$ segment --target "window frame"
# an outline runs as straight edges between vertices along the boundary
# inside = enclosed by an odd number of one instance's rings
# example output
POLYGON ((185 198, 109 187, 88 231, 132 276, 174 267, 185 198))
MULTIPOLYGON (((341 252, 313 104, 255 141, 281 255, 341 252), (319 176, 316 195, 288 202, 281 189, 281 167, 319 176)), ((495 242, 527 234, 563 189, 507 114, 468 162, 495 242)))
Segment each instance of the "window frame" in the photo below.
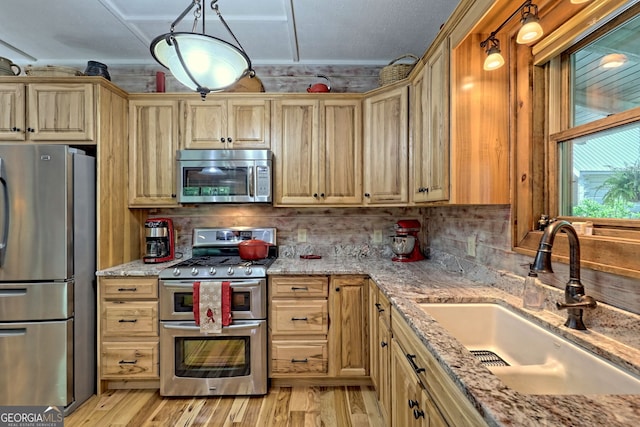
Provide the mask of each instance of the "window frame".
MULTIPOLYGON (((640 121, 640 107, 570 128, 571 117, 570 98, 570 65, 563 55, 588 43, 631 17, 640 14, 640 3, 613 0, 609 2, 597 1, 554 31, 533 48, 533 55, 527 58, 519 54, 512 77, 515 89, 514 101, 529 98, 532 104, 531 111, 523 115, 516 114, 514 121, 516 129, 528 128, 530 137, 527 146, 514 150, 513 223, 513 243, 515 251, 531 256, 535 254, 542 232, 537 229, 537 222, 542 214, 570 221, 585 220, 581 217, 559 216, 559 172, 558 143, 610 128, 640 121), (585 28, 587 22, 593 23, 596 18, 600 20, 585 33, 577 33, 576 29, 585 28), (530 84, 526 87, 517 81, 528 75, 530 84), (605 14, 602 7, 608 7, 605 14)), ((640 279, 640 220, 620 219, 590 219, 594 224, 594 236, 580 236, 582 265, 588 268, 640 279)), ((554 248, 555 257, 562 262, 568 262, 568 245, 562 244, 554 248)), ((566 240, 565 236, 559 235, 558 240, 566 240)))

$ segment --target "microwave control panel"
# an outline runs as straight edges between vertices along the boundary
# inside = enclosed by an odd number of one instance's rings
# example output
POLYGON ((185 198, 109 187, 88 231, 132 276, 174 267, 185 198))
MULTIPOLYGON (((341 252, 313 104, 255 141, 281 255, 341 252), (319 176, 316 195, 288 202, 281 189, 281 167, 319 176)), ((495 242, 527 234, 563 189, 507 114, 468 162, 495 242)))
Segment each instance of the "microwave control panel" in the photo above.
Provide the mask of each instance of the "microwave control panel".
POLYGON ((270 185, 271 187, 269 168, 268 166, 257 166, 256 169, 257 176, 256 189, 256 196, 261 197, 268 197, 270 194, 270 185))

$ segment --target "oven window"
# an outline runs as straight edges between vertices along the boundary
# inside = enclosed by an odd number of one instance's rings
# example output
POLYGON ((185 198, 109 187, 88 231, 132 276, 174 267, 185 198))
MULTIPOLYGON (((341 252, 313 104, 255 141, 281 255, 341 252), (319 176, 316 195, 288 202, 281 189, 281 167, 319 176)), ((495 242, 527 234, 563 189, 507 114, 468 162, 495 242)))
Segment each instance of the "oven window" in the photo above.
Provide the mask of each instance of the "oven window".
POLYGON ((242 166, 233 167, 215 166, 210 167, 187 167, 183 168, 183 180, 184 184, 183 191, 183 196, 245 196, 249 194, 249 181, 248 179, 250 167, 242 166))
POLYGON ((175 375, 179 377, 214 378, 222 378, 244 376, 251 375, 250 356, 250 337, 222 337, 175 337, 175 375))
POLYGON ((177 292, 173 294, 174 300, 174 306, 173 311, 177 313, 189 312, 193 312, 193 292, 177 292))
POLYGON ((251 292, 247 291, 241 292, 237 291, 233 291, 231 298, 231 310, 238 312, 240 311, 249 312, 251 311, 251 292))

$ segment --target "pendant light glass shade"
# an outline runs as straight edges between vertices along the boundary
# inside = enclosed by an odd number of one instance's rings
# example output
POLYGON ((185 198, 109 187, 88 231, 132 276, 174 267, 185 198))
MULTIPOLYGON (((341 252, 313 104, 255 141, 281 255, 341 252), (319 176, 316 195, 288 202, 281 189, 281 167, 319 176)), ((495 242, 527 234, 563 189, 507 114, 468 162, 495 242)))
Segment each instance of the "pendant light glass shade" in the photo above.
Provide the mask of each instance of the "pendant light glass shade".
POLYGON ((151 53, 155 60, 165 67, 169 69, 177 80, 189 88, 199 92, 204 100, 208 93, 222 90, 231 86, 246 75, 256 75, 252 69, 250 59, 223 18, 216 4, 218 0, 211 0, 211 9, 216 12, 219 19, 238 46, 225 41, 205 34, 205 18, 201 0, 191 0, 191 2, 178 18, 171 25, 170 32, 156 37, 152 42, 150 47, 151 53), (195 18, 192 32, 174 32, 175 26, 195 7, 195 18), (202 33, 195 33, 200 16, 202 19, 202 33))
POLYGON ((485 59, 483 69, 489 71, 494 70, 499 68, 504 65, 505 61, 498 48, 492 47, 494 48, 489 49, 487 58, 485 59))
POLYGON ((535 16, 531 15, 523 21, 523 25, 518 32, 516 40, 518 44, 526 44, 534 42, 541 38, 544 33, 542 28, 539 23, 539 19, 535 16))
POLYGON ((229 43, 211 36, 193 33, 183 33, 180 32, 158 36, 151 44, 151 51, 154 59, 170 70, 177 80, 192 90, 219 91, 232 85, 249 73, 250 61, 247 55, 229 43))

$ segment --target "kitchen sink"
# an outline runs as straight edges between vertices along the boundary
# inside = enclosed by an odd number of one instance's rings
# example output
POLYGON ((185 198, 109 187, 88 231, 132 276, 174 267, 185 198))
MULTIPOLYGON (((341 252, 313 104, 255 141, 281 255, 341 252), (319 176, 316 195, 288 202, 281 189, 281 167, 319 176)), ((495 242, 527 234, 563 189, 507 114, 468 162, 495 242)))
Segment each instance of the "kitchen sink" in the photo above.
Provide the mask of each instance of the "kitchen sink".
POLYGON ((463 345, 475 355, 477 359, 508 386, 519 392, 528 394, 640 394, 640 377, 627 372, 608 361, 555 334, 507 308, 495 303, 420 303, 420 308, 432 317, 463 345))

